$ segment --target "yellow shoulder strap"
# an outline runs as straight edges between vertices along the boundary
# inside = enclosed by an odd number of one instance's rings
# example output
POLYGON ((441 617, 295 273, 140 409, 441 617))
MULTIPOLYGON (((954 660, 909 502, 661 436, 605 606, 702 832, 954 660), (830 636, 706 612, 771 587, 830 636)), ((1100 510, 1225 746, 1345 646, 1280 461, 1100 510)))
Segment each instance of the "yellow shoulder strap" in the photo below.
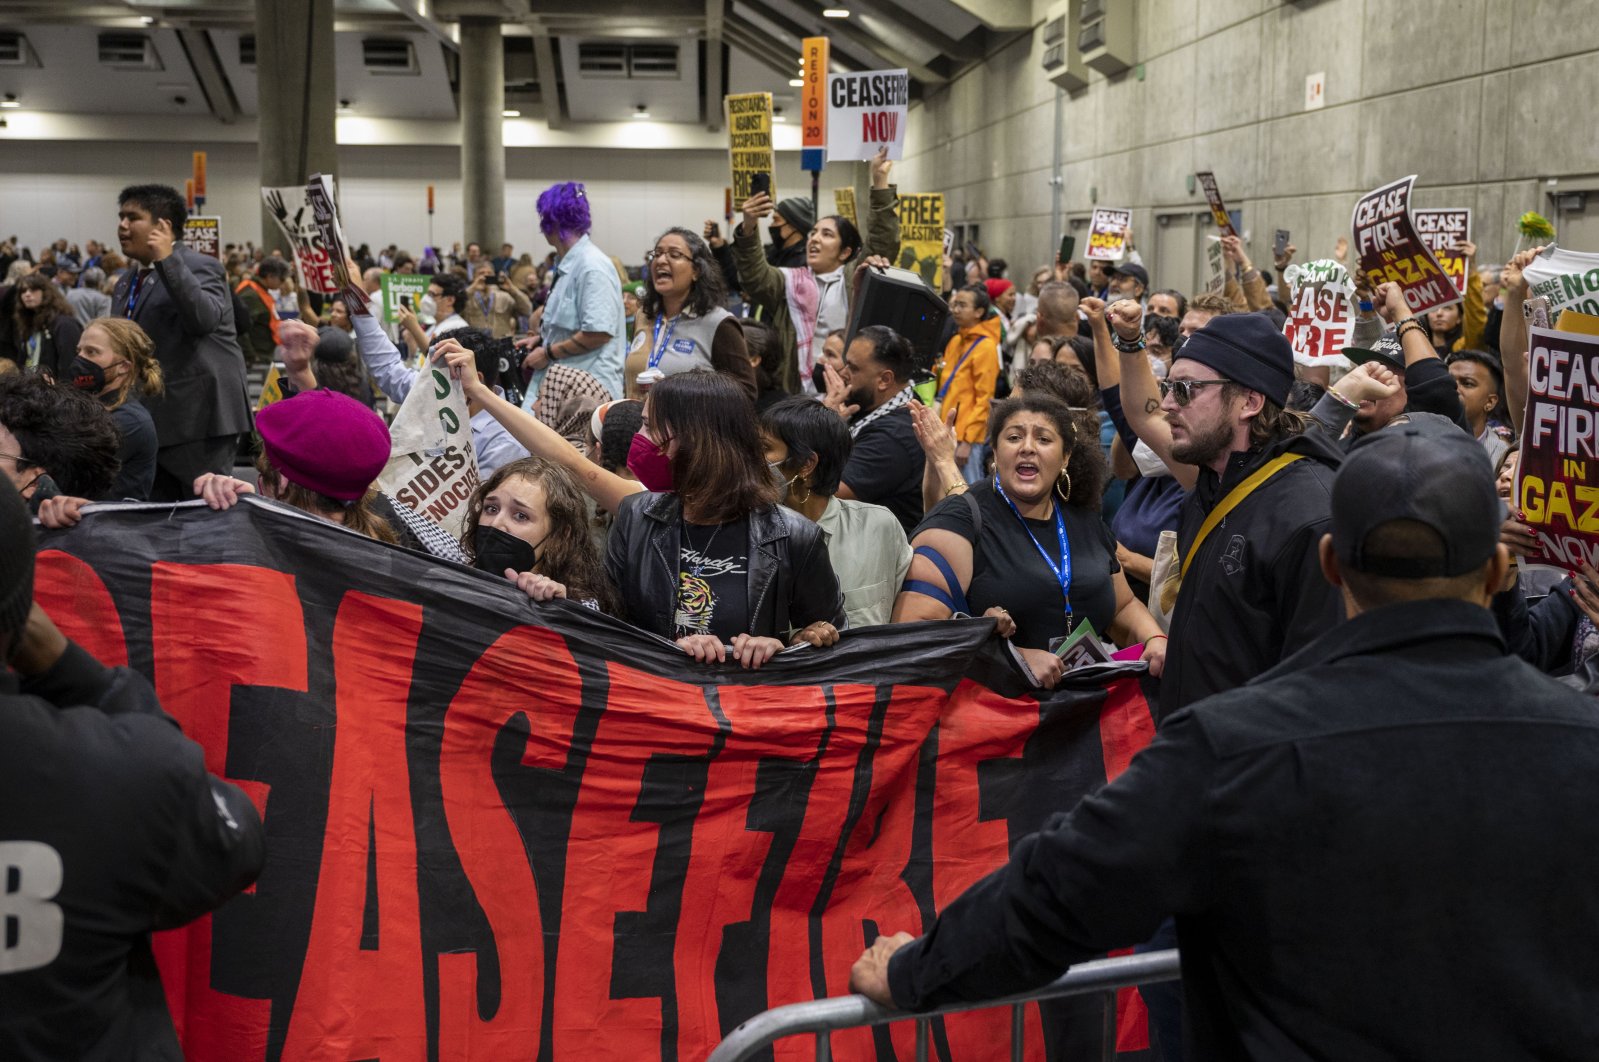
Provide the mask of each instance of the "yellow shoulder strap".
POLYGON ((1249 495, 1289 464, 1305 458, 1304 454, 1283 454, 1264 465, 1234 487, 1220 503, 1208 514, 1197 535, 1183 559, 1179 574, 1184 575, 1202 545, 1209 535, 1231 511, 1244 501, 1249 495))

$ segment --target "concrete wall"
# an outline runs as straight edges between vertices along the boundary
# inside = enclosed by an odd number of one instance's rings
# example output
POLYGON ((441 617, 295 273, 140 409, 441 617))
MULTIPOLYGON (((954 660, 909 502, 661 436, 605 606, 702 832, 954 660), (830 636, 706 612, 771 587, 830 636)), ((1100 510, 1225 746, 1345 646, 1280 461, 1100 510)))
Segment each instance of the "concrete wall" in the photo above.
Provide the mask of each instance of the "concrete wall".
MULTIPOLYGON (((1094 205, 1134 208, 1136 239, 1157 284, 1194 290, 1209 224, 1202 194, 1187 183, 1195 169, 1214 169, 1229 207, 1241 210, 1253 258, 1269 267, 1273 230, 1289 228, 1302 259, 1329 255, 1360 194, 1394 178, 1417 173, 1417 206, 1470 206, 1484 261, 1503 260, 1515 246, 1514 218, 1533 208, 1564 225, 1562 242, 1599 250, 1599 137, 1595 137, 1592 101, 1599 98, 1599 25, 1593 0, 1532 0, 1512 5, 1483 0, 1108 0, 1135 5, 1138 67, 1108 78, 1091 71, 1088 88, 1064 97, 1061 204, 1066 225, 1083 222, 1094 205), (1593 188, 1586 214, 1558 218, 1548 191, 1593 188), (1326 106, 1305 110, 1305 76, 1326 73, 1326 106)), ((980 222, 984 251, 1010 259, 1013 279, 1052 259, 1060 234, 1051 224, 1056 92, 1041 70, 1037 30, 930 95, 911 114, 902 188, 946 192, 951 222, 980 222)), ((1050 4, 1034 0, 1035 23, 1041 23, 1050 4)))

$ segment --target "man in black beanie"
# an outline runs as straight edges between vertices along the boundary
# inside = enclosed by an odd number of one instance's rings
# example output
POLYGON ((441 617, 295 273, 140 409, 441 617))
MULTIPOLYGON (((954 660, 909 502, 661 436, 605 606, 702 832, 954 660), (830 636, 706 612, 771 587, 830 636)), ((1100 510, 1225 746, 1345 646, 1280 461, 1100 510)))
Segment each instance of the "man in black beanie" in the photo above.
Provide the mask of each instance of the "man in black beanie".
POLYGON ((1337 592, 1320 578, 1316 546, 1328 525, 1331 482, 1342 455, 1323 433, 1303 431, 1309 417, 1284 409, 1294 378, 1292 347, 1266 316, 1255 313, 1217 315, 1192 335, 1173 360, 1167 379, 1156 385, 1144 354, 1139 304, 1126 299, 1113 305, 1108 314, 1121 362, 1123 404, 1135 429, 1190 490, 1181 514, 1176 548, 1182 583, 1176 595, 1157 715, 1161 719, 1201 698, 1243 685, 1340 621, 1342 610, 1337 592))
POLYGON ((255 880, 265 859, 261 821, 244 792, 206 773, 203 751, 162 710, 148 681, 126 668, 107 668, 63 636, 33 599, 34 534, 25 505, 10 483, 0 477, 0 658, 7 664, 0 672, 0 1058, 11 1060, 175 1060, 182 1056, 150 949, 150 932, 177 927, 215 909, 255 880))

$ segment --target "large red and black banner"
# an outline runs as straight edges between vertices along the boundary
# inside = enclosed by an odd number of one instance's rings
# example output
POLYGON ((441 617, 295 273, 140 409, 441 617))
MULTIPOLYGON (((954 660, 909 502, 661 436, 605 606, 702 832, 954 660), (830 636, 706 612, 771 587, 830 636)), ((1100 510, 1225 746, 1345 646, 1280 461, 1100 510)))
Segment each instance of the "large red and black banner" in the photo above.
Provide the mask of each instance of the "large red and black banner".
MULTIPOLYGON (((157 940, 157 955, 186 1054, 197 1062, 292 1059, 699 1060, 737 1023, 771 1006, 846 992, 849 966, 878 932, 919 931, 945 903, 1005 860, 1012 845, 1121 771, 1154 730, 1137 674, 1033 694, 994 648, 988 620, 918 624, 853 631, 832 649, 787 651, 758 671, 692 665, 675 646, 572 603, 534 604, 503 580, 372 541, 254 498, 224 513, 197 507, 110 507, 42 540, 37 597, 63 630, 108 664, 128 664, 151 678, 164 706, 205 749, 210 769, 247 790, 263 815, 268 859, 259 881, 212 916, 157 940)), ((1097 999, 1030 1009, 1032 1057, 1097 1058, 1106 1018, 1097 999)), ((944 1059, 990 1059, 1009 1033, 1007 1012, 967 1013, 937 1024, 935 1054, 944 1059)), ((912 1057, 908 1027, 835 1035, 840 1059, 912 1057)), ((1118 1006, 1118 1047, 1136 1053, 1148 1045, 1141 1003, 1127 991, 1118 1006)), ((778 1059, 811 1057, 804 1037, 777 1047, 778 1059)))

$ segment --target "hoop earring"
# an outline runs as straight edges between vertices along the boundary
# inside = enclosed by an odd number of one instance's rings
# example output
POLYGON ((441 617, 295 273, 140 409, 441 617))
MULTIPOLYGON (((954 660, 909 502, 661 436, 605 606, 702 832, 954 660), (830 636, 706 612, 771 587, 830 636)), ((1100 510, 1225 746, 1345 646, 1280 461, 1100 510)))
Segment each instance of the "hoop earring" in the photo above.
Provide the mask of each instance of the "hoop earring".
POLYGON ((1062 470, 1058 476, 1054 489, 1060 495, 1062 502, 1069 502, 1071 491, 1071 478, 1067 469, 1063 466, 1062 470), (1061 486, 1064 480, 1064 488, 1061 486))
POLYGON ((803 505, 812 497, 812 487, 811 483, 808 479, 803 481, 805 492, 804 497, 796 499, 796 503, 803 505))

